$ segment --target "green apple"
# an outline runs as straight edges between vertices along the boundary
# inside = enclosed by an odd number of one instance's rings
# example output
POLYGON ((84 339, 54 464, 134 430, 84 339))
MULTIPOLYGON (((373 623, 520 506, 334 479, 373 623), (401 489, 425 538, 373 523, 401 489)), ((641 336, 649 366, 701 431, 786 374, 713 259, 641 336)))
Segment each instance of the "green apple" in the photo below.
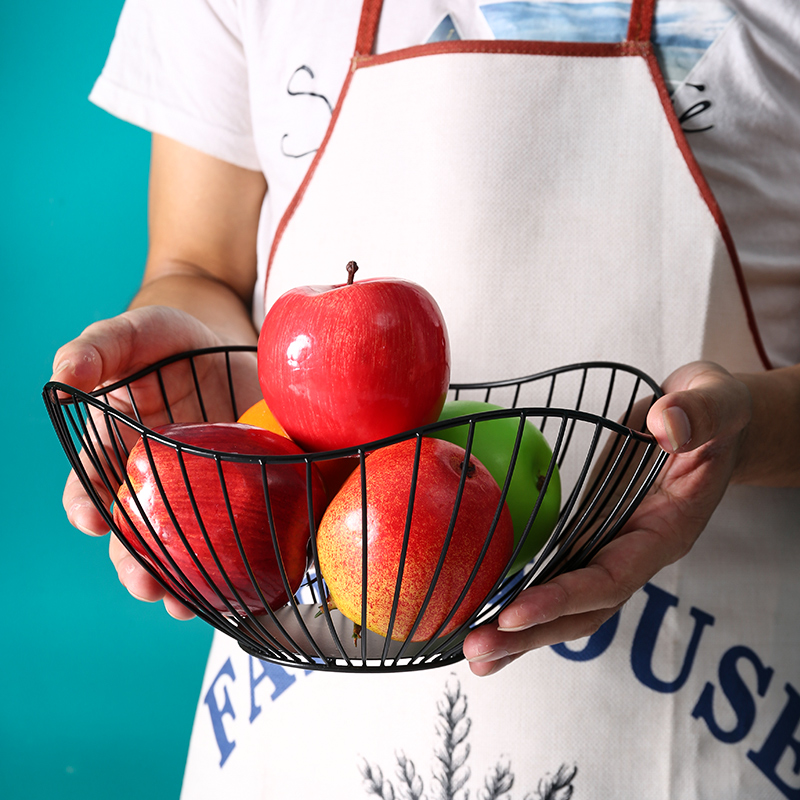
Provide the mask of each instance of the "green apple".
MULTIPOLYGON (((544 483, 552 456, 552 450, 540 430, 528 419, 524 425, 520 446, 506 500, 512 517, 516 547, 523 536, 544 483)), ((518 434, 520 417, 512 416, 490 420, 478 420, 475 425, 471 452, 487 469, 502 489, 505 483, 518 434)), ((550 481, 530 530, 510 572, 516 572, 532 560, 545 543, 555 527, 560 512, 561 490, 558 468, 554 465, 550 481)), ((443 421, 500 409, 504 407, 484 402, 464 400, 446 402, 438 420, 443 421)), ((436 431, 429 435, 466 447, 469 431, 469 423, 436 431)))

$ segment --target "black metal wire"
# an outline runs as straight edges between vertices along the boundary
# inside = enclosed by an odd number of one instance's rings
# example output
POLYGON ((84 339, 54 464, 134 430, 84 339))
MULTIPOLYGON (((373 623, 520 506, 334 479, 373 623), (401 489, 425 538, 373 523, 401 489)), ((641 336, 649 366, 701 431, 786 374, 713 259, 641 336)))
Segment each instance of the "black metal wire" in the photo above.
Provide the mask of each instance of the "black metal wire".
MULTIPOLYGON (((462 660, 461 642, 472 627, 494 620, 524 589, 586 564, 620 531, 661 471, 667 457, 634 414, 661 396, 661 389, 643 372, 615 362, 594 362, 565 366, 521 378, 486 383, 452 384, 451 397, 476 397, 488 403, 495 394, 513 389, 509 406, 467 415, 347 449, 297 456, 226 453, 179 442, 148 426, 136 392, 139 380, 155 381, 162 419, 181 422, 169 400, 167 368, 186 362, 200 419, 211 422, 199 364, 205 359, 224 357, 223 372, 234 420, 239 417, 231 361, 233 354, 257 350, 252 346, 210 348, 175 355, 88 395, 62 383, 48 383, 42 392, 47 411, 67 459, 108 526, 153 578, 209 624, 237 640, 244 651, 281 665, 342 672, 419 670, 443 666, 462 660), (481 532, 480 555, 458 597, 428 641, 413 642, 414 635, 424 623, 453 537, 466 486, 466 469, 462 472, 442 547, 429 584, 404 641, 393 641, 404 583, 404 567, 412 546, 412 517, 418 492, 420 455, 425 437, 467 424, 465 464, 471 456, 477 426, 508 417, 519 421, 500 495, 488 532, 481 532), (509 566, 515 562, 533 528, 548 489, 559 474, 564 494, 560 514, 552 532, 526 568, 500 576, 483 601, 464 622, 445 635, 478 574, 500 520, 519 459, 524 428, 530 422, 544 432, 551 420, 559 426, 550 443, 552 457, 523 532, 516 535, 509 566), (344 618, 328 607, 328 592, 319 562, 313 482, 320 461, 356 456, 362 506, 361 621, 364 626, 358 646, 342 635, 344 618), (370 482, 366 467, 371 452, 414 438, 415 442, 407 508, 385 638, 368 630, 370 557, 367 505, 370 482), (287 603, 281 608, 270 608, 240 533, 224 467, 227 462, 250 464, 260 473, 266 514, 264 546, 272 546, 287 603), (306 573, 296 592, 281 556, 281 543, 269 489, 268 470, 280 464, 304 470, 310 540, 306 573), (239 587, 216 551, 186 465, 189 457, 213 459, 229 529, 249 585, 239 587), (125 469, 133 441, 141 437, 162 504, 203 585, 194 584, 148 518, 125 469), (159 476, 153 447, 173 449, 192 512, 210 561, 194 550, 159 476), (118 486, 125 485, 145 526, 141 529, 121 502, 115 505, 128 530, 120 528, 100 491, 115 499, 118 486), (522 395, 541 386, 543 402, 525 406, 522 395), (566 407, 554 406, 563 381, 572 398, 566 407), (243 592, 259 599, 265 611, 248 607, 243 592)), ((181 397, 181 409, 192 399, 181 397)))

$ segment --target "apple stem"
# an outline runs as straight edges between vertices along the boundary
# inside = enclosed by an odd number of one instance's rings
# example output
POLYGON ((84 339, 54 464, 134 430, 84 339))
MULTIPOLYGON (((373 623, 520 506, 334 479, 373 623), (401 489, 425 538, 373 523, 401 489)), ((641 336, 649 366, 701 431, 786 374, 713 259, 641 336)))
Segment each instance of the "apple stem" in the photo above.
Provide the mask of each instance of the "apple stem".
POLYGON ((346 267, 348 275, 347 285, 352 285, 354 280, 354 276, 357 270, 358 270, 358 266, 356 262, 351 260, 348 263, 346 267))

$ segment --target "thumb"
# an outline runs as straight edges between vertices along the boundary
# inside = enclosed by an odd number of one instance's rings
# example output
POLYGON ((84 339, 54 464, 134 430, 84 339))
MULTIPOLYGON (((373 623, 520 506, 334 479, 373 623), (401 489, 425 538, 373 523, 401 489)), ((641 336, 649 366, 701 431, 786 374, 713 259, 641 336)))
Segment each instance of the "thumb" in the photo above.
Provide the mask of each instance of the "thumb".
POLYGON ((750 420, 752 403, 750 393, 746 385, 717 364, 709 362, 694 362, 678 369, 667 378, 663 385, 665 393, 650 409, 647 419, 648 428, 663 449, 673 453, 692 451, 713 440, 725 439, 740 433, 750 420))
POLYGON ((75 339, 61 347, 55 355, 52 379, 88 392, 106 383, 116 380, 164 358, 186 350, 220 343, 209 329, 193 316, 173 308, 160 306, 148 306, 127 311, 109 319, 92 323, 75 339))

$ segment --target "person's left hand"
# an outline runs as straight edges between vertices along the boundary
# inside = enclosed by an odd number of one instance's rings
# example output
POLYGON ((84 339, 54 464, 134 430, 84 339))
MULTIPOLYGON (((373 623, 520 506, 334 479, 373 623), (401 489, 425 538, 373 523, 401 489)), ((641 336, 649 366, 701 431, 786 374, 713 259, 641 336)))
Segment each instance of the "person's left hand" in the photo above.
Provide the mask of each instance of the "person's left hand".
POLYGON ((748 386, 714 363, 696 362, 677 369, 664 383, 665 395, 652 406, 647 417, 648 428, 663 449, 672 453, 655 484, 618 536, 598 553, 590 564, 526 590, 498 616, 497 625, 484 625, 469 633, 462 648, 474 674, 483 676, 495 673, 527 651, 591 635, 660 569, 686 555, 703 530, 729 484, 751 414, 752 400, 748 386))

